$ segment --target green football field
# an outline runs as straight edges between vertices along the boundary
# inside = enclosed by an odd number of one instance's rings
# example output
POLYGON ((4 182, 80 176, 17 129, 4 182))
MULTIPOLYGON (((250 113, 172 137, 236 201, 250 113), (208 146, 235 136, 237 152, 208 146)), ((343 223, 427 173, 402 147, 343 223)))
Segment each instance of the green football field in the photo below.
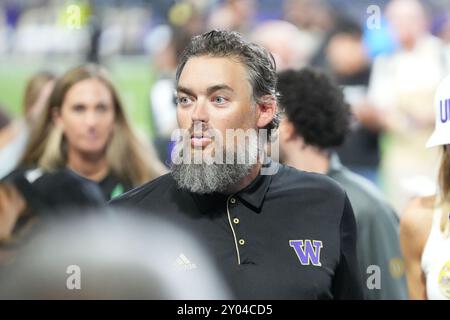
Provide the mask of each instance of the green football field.
MULTIPOLYGON (((149 90, 154 80, 154 74, 148 57, 124 57, 116 58, 102 62, 107 67, 118 90, 121 98, 125 106, 127 115, 130 122, 136 130, 145 135, 153 136, 152 123, 149 98, 149 90)), ((23 93, 28 79, 36 72, 42 70, 48 70, 61 74, 70 68, 81 64, 83 60, 74 58, 67 59, 60 57, 56 57, 48 56, 40 58, 33 57, 33 59, 25 57, 8 57, 2 56, 0 59, 0 104, 10 116, 17 117, 21 115, 22 107, 23 93)))

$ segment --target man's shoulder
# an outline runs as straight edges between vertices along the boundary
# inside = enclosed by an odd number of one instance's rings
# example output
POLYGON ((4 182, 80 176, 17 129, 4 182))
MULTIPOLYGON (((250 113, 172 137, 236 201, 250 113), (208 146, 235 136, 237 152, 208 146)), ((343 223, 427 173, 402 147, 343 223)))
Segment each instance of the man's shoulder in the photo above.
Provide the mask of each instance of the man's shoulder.
POLYGON ((167 173, 157 178, 129 191, 114 199, 109 202, 109 204, 114 205, 124 206, 132 204, 137 204, 143 200, 149 197, 161 197, 169 189, 175 186, 175 183, 170 173, 167 173))

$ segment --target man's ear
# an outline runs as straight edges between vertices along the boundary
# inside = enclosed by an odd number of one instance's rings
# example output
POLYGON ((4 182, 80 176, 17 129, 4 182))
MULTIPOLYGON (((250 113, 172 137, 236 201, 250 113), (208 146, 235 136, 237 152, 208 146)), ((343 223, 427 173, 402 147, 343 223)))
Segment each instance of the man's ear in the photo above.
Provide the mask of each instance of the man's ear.
POLYGON ((261 97, 259 102, 257 104, 258 111, 257 126, 259 128, 263 128, 269 124, 273 119, 276 114, 277 110, 277 103, 275 97, 272 95, 266 95, 262 97, 261 97))

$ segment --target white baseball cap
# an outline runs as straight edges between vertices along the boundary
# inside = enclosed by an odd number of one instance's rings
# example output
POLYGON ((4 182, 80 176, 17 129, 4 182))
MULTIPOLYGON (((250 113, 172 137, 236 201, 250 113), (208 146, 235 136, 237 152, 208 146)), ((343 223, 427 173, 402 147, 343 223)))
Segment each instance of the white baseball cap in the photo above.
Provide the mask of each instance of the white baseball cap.
POLYGON ((433 133, 426 143, 426 147, 428 148, 440 145, 450 144, 450 75, 447 75, 441 82, 436 90, 434 98, 435 118, 435 129, 433 133))

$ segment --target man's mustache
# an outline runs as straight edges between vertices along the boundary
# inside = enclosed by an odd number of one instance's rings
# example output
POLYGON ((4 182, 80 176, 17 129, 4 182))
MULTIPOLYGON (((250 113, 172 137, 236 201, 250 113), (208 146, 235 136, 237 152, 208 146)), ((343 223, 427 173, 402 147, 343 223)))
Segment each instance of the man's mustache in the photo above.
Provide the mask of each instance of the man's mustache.
POLYGON ((193 123, 191 127, 188 130, 190 138, 191 137, 206 137, 213 138, 215 134, 221 133, 219 132, 206 123, 202 121, 198 121, 193 123))

